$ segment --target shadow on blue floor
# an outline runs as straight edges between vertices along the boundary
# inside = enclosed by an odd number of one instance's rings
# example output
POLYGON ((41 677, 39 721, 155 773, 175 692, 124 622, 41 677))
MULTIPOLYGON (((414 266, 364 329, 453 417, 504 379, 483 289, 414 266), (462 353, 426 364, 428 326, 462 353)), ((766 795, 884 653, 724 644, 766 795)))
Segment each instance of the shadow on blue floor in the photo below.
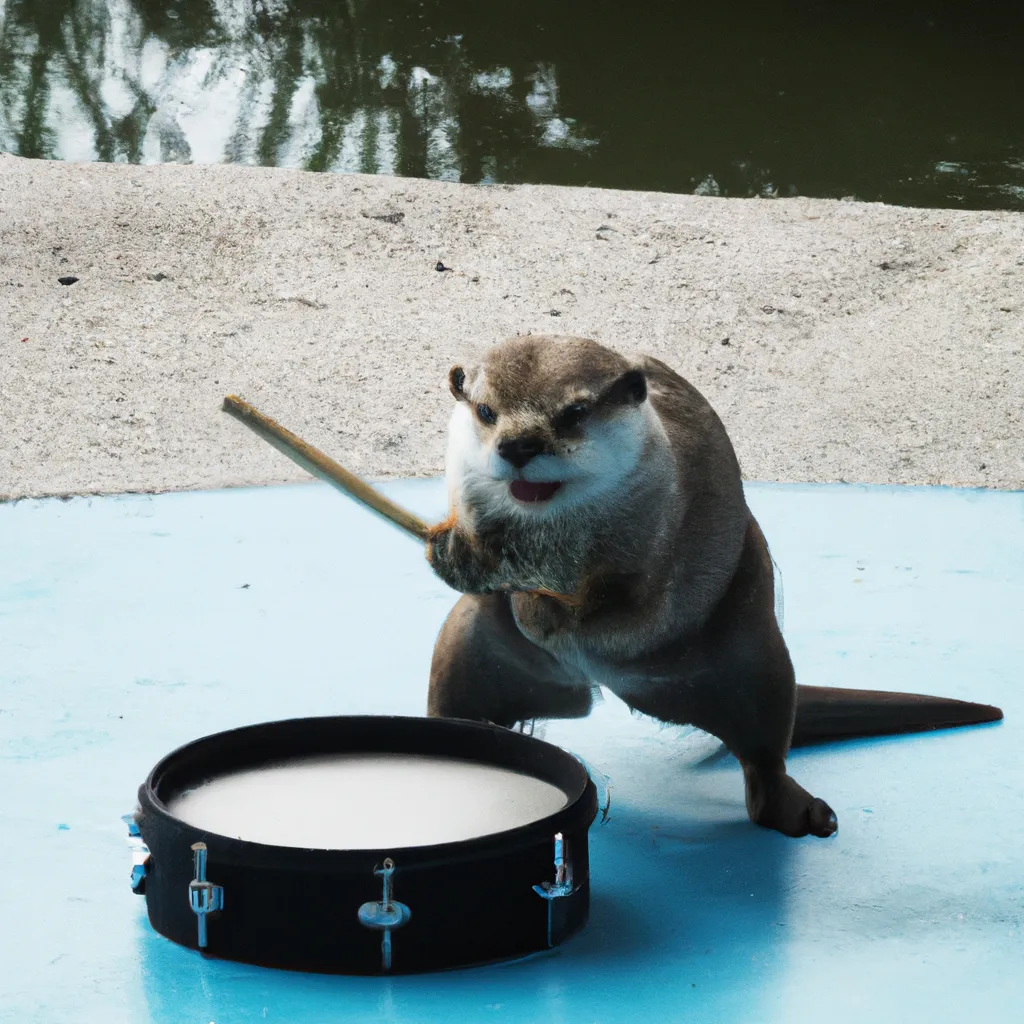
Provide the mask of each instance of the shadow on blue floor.
MULTIPOLYGON (((133 807, 135 789, 153 763, 179 743, 245 722, 330 713, 422 713, 431 644, 454 596, 433 578, 417 545, 323 486, 18 504, 0 507, 0 759, 4 843, 0 845, 0 896, 5 924, 0 973, 0 1020, 58 1022, 453 1022, 802 1021, 1017 1021, 1024 1003, 1021 930, 1024 769, 1020 672, 1024 659, 1024 495, 927 489, 751 486, 748 492, 784 575, 785 631, 803 682, 924 691, 1000 704, 1008 717, 998 726, 797 751, 790 771, 838 810, 841 831, 834 840, 789 840, 746 823, 739 767, 706 736, 636 718, 610 697, 586 721, 548 724, 545 737, 576 751, 612 777, 612 818, 592 830, 592 920, 585 932, 554 952, 512 964, 390 980, 294 975, 205 960, 154 935, 127 883, 128 853, 119 816, 133 807)), ((391 494, 428 517, 441 517, 445 498, 439 481, 389 484, 391 494)))

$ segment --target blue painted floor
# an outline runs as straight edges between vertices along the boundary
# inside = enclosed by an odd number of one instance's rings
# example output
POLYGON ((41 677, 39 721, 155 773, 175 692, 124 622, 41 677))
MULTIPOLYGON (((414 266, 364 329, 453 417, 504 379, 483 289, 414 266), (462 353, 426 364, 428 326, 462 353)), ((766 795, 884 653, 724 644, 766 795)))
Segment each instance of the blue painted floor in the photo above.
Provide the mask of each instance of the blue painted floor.
MULTIPOLYGON (((129 854, 119 816, 133 808, 136 787, 156 760, 181 743, 226 727, 282 717, 342 713, 422 713, 431 644, 454 596, 433 578, 417 544, 322 485, 196 494, 17 503, 0 509, 0 1019, 8 1021, 200 1024, 250 1021, 583 1024, 595 1022, 1007 1022, 1024 1020, 1024 687, 1024 494, 820 486, 750 486, 749 492, 784 576, 786 633, 802 681, 925 691, 1000 704, 1007 721, 971 730, 845 745, 793 754, 790 770, 838 811, 841 832, 833 841, 786 839, 746 823, 739 768, 706 736, 633 718, 611 697, 587 721, 548 725, 545 738, 572 748, 612 777, 612 820, 592 830, 593 921, 584 933, 549 955, 498 967, 391 980, 302 976, 205 961, 153 934, 128 884, 129 854)), ((431 481, 390 485, 386 491, 432 519, 445 511, 442 485, 431 481)))

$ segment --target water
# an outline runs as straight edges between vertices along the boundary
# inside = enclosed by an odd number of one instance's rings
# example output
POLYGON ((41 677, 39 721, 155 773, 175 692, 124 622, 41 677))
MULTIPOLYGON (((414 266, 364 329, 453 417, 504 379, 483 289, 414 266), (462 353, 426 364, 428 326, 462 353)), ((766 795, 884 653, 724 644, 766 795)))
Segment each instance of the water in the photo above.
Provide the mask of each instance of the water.
POLYGON ((82 0, 0 0, 0 149, 30 157, 137 162, 231 162, 481 182, 538 182, 737 196, 770 195, 846 196, 906 205, 1024 210, 1024 10, 1007 5, 910 4, 877 16, 869 5, 779 4, 582 0, 82 0))

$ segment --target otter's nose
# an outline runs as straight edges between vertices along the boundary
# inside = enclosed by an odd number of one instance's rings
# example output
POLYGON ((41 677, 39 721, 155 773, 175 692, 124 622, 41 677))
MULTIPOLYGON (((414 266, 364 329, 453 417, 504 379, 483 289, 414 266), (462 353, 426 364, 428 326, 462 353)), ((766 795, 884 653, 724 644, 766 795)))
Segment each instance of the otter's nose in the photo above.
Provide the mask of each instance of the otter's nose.
POLYGON ((544 444, 541 440, 534 438, 518 438, 500 442, 498 446, 498 454, 516 468, 522 468, 532 459, 543 452, 544 444))

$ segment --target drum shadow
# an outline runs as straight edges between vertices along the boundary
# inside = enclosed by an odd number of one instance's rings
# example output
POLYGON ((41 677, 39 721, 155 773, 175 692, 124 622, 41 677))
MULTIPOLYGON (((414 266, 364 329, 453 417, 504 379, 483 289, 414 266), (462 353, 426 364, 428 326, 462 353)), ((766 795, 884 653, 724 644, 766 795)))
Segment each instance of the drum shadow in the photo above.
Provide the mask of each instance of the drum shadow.
POLYGON ((751 1012, 768 997, 777 973, 771 960, 785 916, 793 853, 800 843, 750 825, 746 820, 721 820, 723 807, 708 806, 711 820, 619 806, 607 825, 594 825, 591 834, 591 918, 585 930, 555 950, 510 962, 392 979, 302 974, 205 959, 155 934, 144 917, 139 922, 138 948, 143 987, 153 1022, 175 1024, 187 1019, 228 1021, 275 1017, 287 1007, 290 1021, 320 1020, 322 1014, 346 1005, 346 1020, 468 1019, 506 998, 546 1013, 542 1004, 556 990, 564 1010, 573 1005, 590 1014, 606 996, 620 1001, 624 985, 639 976, 659 981, 640 1000, 650 1014, 696 982, 706 998, 751 1012))

